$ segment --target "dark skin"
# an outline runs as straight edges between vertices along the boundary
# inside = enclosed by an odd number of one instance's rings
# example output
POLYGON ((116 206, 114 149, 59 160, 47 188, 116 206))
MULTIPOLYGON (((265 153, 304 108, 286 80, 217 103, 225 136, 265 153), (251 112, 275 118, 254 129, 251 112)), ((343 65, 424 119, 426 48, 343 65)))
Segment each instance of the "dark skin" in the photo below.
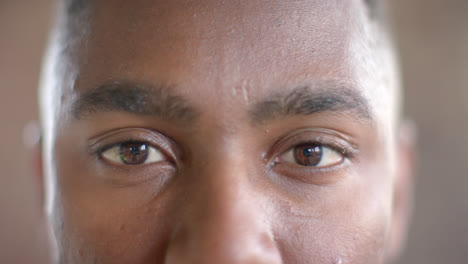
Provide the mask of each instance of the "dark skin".
POLYGON ((46 205, 57 257, 65 263, 384 263, 397 254, 402 243, 406 220, 410 177, 410 142, 398 119, 398 88, 391 58, 392 53, 384 34, 377 34, 379 26, 369 18, 363 1, 297 1, 293 2, 247 1, 104 1, 96 1, 75 17, 81 21, 75 25, 71 16, 68 28, 62 28, 50 50, 44 75, 42 109, 44 138, 43 151, 46 191, 46 205))

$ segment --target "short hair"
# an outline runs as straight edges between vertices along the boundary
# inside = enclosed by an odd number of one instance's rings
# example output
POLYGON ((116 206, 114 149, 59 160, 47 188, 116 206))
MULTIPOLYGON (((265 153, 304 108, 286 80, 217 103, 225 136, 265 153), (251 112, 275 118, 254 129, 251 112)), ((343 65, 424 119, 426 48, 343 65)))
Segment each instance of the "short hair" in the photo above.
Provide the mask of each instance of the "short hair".
POLYGON ((364 0, 364 2, 368 10, 369 14, 369 15, 371 18, 375 18, 377 11, 377 5, 376 1, 378 0, 364 0))
POLYGON ((88 0, 64 0, 65 6, 65 8, 67 12, 67 14, 74 14, 78 13, 84 9, 88 6, 90 1, 88 0))
MULTIPOLYGON (((69 14, 70 15, 78 13, 84 9, 90 4, 90 0, 64 0, 65 2, 65 7, 68 15, 69 14)), ((374 20, 380 20, 378 15, 382 13, 379 10, 379 4, 383 1, 375 0, 363 0, 364 3, 367 8, 369 17, 374 20)))

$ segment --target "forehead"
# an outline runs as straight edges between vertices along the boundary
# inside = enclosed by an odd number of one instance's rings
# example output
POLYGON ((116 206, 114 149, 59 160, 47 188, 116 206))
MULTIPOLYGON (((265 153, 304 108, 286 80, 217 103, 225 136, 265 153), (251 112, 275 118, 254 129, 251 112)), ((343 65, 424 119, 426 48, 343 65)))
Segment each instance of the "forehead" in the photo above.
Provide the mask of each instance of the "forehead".
POLYGON ((206 87, 228 88, 240 83, 247 82, 259 92, 267 87, 271 88, 275 83, 311 79, 318 77, 325 79, 352 79, 353 72, 349 45, 351 36, 357 29, 352 26, 353 15, 357 15, 357 8, 352 1, 252 1, 141 1, 98 1, 91 7, 90 32, 86 39, 86 51, 82 52, 79 60, 81 78, 91 82, 80 87, 84 89, 95 85, 103 79, 128 78, 181 84, 193 86, 200 85, 206 87))
MULTIPOLYGON (((82 7, 86 16, 70 16, 74 30, 66 30, 70 33, 64 44, 72 48, 66 64, 59 72, 60 94, 64 95, 84 93, 106 83, 127 81, 172 87, 176 94, 189 98, 196 107, 207 111, 215 107, 234 108, 261 100, 276 91, 306 85, 331 82, 356 90, 369 101, 370 110, 384 119, 392 119, 395 114, 393 92, 381 78, 387 69, 374 70, 378 63, 375 59, 380 54, 372 47, 365 7, 362 1, 290 1, 286 3, 279 1, 188 1, 184 0, 164 1, 110 1, 103 0, 90 2, 82 7)), ((62 107, 69 105, 64 101, 62 107)), ((68 112, 62 108, 61 112, 68 112)))

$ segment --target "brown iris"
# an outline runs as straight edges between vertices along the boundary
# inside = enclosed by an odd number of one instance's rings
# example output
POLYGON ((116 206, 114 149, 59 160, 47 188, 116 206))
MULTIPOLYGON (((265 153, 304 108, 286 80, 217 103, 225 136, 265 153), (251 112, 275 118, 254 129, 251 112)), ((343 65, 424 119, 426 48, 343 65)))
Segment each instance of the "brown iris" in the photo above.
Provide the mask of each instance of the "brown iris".
POLYGON ((317 144, 307 143, 306 144, 302 144, 295 147, 294 150, 294 157, 297 163, 304 166, 317 166, 320 162, 322 158, 323 152, 323 147, 317 144))
POLYGON ((147 144, 139 142, 128 142, 120 145, 120 157, 124 164, 131 165, 137 165, 141 164, 145 162, 148 156, 148 148, 147 144))

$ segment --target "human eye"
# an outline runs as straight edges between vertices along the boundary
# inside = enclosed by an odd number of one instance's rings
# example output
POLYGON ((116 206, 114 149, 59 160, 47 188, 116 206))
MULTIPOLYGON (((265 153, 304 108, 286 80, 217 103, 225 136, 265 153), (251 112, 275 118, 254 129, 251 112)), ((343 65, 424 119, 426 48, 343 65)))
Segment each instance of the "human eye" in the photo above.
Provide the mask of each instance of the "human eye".
POLYGON ((346 174, 346 169, 357 160, 358 152, 357 147, 350 138, 343 134, 329 129, 308 128, 294 131, 279 140, 272 149, 272 154, 269 154, 272 161, 270 167, 275 174, 313 184, 325 184, 334 182, 338 180, 346 174))
POLYGON ((307 142, 305 143, 301 143, 293 147, 280 156, 277 160, 277 162, 285 162, 301 166, 322 168, 334 166, 339 164, 343 162, 345 158, 341 150, 337 150, 329 146, 326 146, 318 142, 307 142))
POLYGON ((161 184, 169 180, 175 176, 183 158, 182 152, 178 144, 168 136, 153 129, 129 127, 106 131, 88 139, 88 150, 90 166, 87 166, 89 173, 98 179, 102 180, 112 186, 135 186, 148 181, 161 184))
POLYGON ((114 145, 100 153, 100 157, 104 160, 112 164, 121 165, 142 165, 160 162, 167 159, 163 153, 158 148, 151 145, 145 142, 129 141, 130 142, 125 142, 114 145))
POLYGON ((149 129, 137 128, 125 128, 101 134, 90 140, 89 152, 95 157, 100 164, 104 164, 111 167, 133 170, 145 167, 151 165, 169 165, 173 166, 177 165, 180 153, 175 143, 166 136, 158 132, 149 129))

